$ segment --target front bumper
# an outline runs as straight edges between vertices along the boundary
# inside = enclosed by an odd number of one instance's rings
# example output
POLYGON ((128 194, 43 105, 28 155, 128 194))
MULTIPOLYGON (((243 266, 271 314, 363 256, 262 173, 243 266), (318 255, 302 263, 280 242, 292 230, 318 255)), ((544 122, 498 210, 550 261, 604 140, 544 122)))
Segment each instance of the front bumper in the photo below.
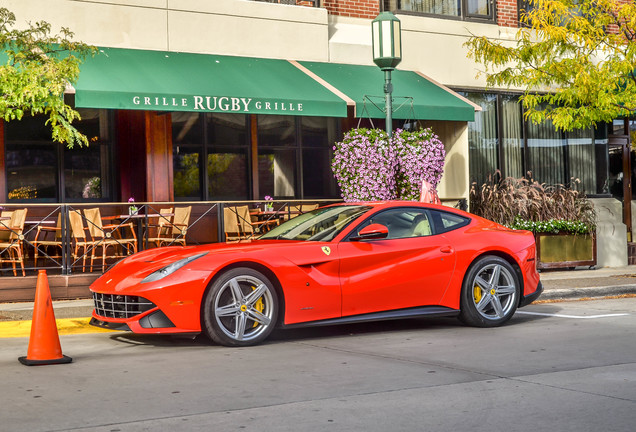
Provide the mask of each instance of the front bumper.
POLYGON ((523 307, 530 304, 536 300, 542 293, 544 289, 542 284, 540 281, 537 286, 537 289, 532 293, 523 297, 520 302, 519 307, 523 307))
POLYGON ((89 324, 96 327, 112 330, 123 331, 131 331, 128 325, 124 323, 110 322, 99 320, 93 317, 90 321, 89 324))

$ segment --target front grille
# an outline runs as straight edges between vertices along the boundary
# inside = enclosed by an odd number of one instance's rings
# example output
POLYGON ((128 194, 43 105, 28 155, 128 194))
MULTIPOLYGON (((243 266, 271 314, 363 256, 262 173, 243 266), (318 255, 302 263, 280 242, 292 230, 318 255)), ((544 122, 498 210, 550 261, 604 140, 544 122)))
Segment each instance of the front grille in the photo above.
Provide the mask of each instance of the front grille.
POLYGON ((118 295, 114 295, 97 293, 93 293, 93 298, 95 306, 95 311, 97 315, 109 318, 130 318, 156 307, 153 303, 142 297, 136 296, 118 295))

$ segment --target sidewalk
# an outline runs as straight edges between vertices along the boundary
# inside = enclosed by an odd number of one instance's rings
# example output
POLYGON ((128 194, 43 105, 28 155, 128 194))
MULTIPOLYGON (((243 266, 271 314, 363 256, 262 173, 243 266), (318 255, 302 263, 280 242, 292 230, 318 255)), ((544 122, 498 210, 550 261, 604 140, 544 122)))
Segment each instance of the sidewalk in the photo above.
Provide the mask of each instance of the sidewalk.
MULTIPOLYGON (((584 298, 600 298, 609 296, 636 295, 636 265, 618 268, 606 268, 591 270, 545 271, 541 273, 541 279, 544 286, 544 292, 537 301, 549 301, 572 300, 584 298)), ((91 317, 93 303, 91 299, 53 301, 55 315, 57 319, 91 317)), ((13 321, 30 320, 32 315, 33 303, 0 303, 0 321, 13 321)))
POLYGON ((538 301, 575 300, 586 298, 599 298, 611 296, 636 295, 636 265, 617 268, 603 268, 591 270, 544 271, 540 274, 544 289, 544 293, 539 297, 538 301))

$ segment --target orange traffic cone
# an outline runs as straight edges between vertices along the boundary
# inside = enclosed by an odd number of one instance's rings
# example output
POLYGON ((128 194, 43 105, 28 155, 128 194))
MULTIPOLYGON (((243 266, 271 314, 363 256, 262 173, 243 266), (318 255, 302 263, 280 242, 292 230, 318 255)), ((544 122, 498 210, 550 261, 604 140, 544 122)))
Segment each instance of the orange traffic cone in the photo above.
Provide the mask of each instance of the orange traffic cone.
POLYGON ((26 357, 20 357, 19 360, 23 365, 38 365, 70 363, 73 359, 62 354, 54 313, 50 291, 47 276, 45 270, 39 270, 38 275, 36 288, 34 308, 30 338, 27 355, 26 357))

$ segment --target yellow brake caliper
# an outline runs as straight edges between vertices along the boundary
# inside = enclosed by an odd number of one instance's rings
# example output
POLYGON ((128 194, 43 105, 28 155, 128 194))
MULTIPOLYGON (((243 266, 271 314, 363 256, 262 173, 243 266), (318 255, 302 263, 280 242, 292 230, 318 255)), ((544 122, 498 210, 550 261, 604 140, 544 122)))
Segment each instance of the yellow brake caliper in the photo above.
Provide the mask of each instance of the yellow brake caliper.
MULTIPOLYGON (((264 304, 261 296, 261 298, 258 299, 254 305, 254 309, 255 309, 260 313, 262 313, 264 309, 264 304)), ((258 326, 258 322, 254 322, 253 327, 257 327, 258 326)), ((253 285, 252 290, 254 290, 257 288, 254 286, 253 285)))
POLYGON ((478 304, 480 301, 482 297, 482 291, 480 287, 477 284, 474 286, 473 295, 475 303, 476 304, 478 304))

